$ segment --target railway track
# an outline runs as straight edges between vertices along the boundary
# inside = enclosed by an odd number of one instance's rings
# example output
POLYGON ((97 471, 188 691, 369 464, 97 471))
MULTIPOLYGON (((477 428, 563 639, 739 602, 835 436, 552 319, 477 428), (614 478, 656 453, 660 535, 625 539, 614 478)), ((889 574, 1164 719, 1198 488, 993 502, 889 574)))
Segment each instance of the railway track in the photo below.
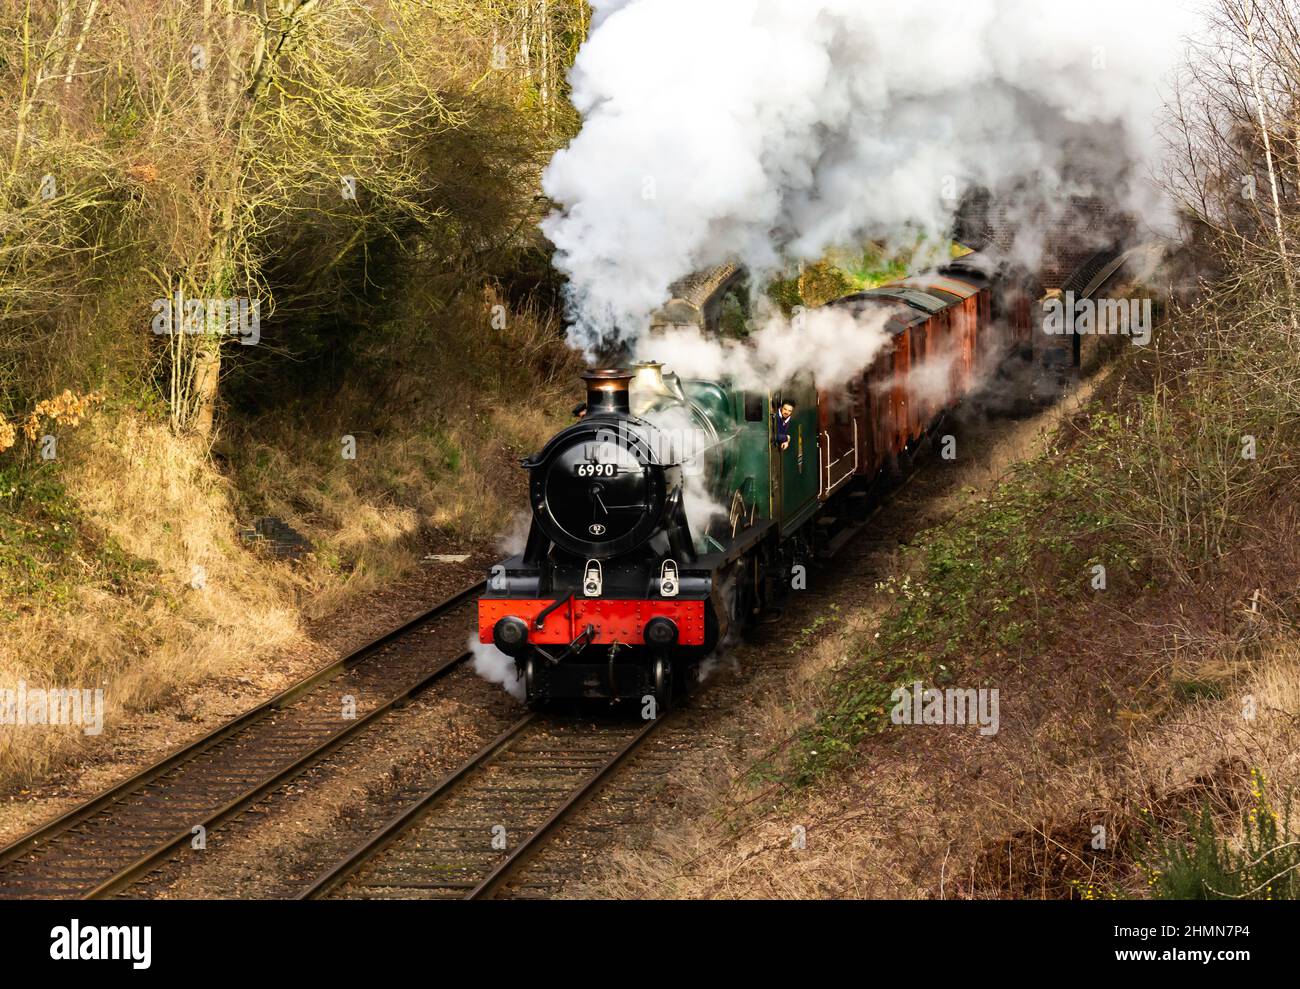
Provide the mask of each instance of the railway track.
POLYGON ((279 694, 0 850, 0 898, 96 898, 117 895, 187 846, 197 847, 211 830, 247 809, 257 800, 310 768, 345 742, 436 683, 469 658, 462 642, 476 598, 484 586, 481 581, 364 645, 279 694))
POLYGON ((475 899, 492 897, 543 843, 548 835, 599 789, 614 769, 643 744, 664 719, 635 723, 552 719, 530 714, 516 722, 321 875, 299 898, 396 899, 475 899))
MULTIPOLYGON (((475 899, 493 897, 546 898, 557 894, 566 881, 582 873, 582 865, 573 858, 623 825, 672 764, 652 754, 611 783, 612 771, 638 750, 665 718, 637 724, 547 719, 531 713, 513 724, 390 819, 297 894, 298 899, 475 899), (608 782, 598 823, 578 823, 579 811, 608 782), (573 829, 576 847, 556 850, 546 838, 573 829)), ((765 675, 781 677, 794 663, 792 656, 770 656, 763 666, 765 675)), ((716 705, 697 698, 683 716, 709 716, 716 705)), ((918 476, 914 471, 895 489, 892 498, 907 489, 918 476)), ((866 521, 874 520, 884 506, 876 505, 866 521)), ((896 547, 897 537, 877 541, 896 547)))
MULTIPOLYGON (((180 861, 189 844, 238 816, 297 777, 323 764, 351 740, 364 744, 363 730, 437 683, 470 656, 459 647, 482 582, 418 616, 0 851, 0 898, 92 898, 140 895, 150 882, 167 882, 163 864, 180 861), (355 702, 355 716, 342 715, 345 697, 355 702), (450 635, 455 635, 455 650, 445 649, 450 635)), ((352 840, 364 839, 333 866, 282 895, 315 898, 437 899, 551 895, 565 877, 531 865, 557 856, 535 854, 555 831, 585 833, 577 812, 664 720, 636 723, 544 718, 530 713, 425 791, 407 791, 394 803, 403 809, 385 821, 383 807, 352 840)), ((647 764, 599 798, 616 817, 635 807, 660 771, 647 764)), ((766 663, 777 674, 788 664, 777 658, 766 663)), ((595 831, 616 829, 618 821, 595 824, 595 831)), ((593 833, 576 843, 583 847, 603 835, 593 833)), ((314 876, 318 862, 302 875, 314 876)))

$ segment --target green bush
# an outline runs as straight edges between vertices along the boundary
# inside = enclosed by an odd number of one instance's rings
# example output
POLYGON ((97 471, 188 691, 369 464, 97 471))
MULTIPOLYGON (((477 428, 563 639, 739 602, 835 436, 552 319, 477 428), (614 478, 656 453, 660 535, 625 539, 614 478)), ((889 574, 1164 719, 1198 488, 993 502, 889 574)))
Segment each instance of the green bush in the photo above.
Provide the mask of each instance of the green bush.
POLYGON ((1240 849, 1219 834, 1218 825, 1208 803, 1202 805, 1199 817, 1187 819, 1188 837, 1171 839, 1156 829, 1141 859, 1153 897, 1160 899, 1263 899, 1300 899, 1300 836, 1289 829, 1292 794, 1288 793, 1281 811, 1275 810, 1266 792, 1266 781, 1260 771, 1252 769, 1252 800, 1242 815, 1242 837, 1240 849))

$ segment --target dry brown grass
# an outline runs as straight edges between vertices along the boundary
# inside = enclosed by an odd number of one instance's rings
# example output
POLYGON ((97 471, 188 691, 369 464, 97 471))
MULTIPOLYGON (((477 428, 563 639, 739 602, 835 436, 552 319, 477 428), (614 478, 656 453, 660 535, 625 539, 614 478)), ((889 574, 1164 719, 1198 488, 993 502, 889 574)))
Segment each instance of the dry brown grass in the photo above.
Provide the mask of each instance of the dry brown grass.
POLYGON ((507 529, 527 494, 519 458, 536 450, 562 424, 580 391, 576 375, 582 363, 566 344, 556 318, 529 305, 509 311, 504 326, 493 324, 494 307, 506 307, 505 298, 489 289, 481 295, 463 296, 437 316, 447 331, 399 356, 382 355, 384 395, 371 395, 365 382, 352 383, 322 401, 265 416, 230 439, 227 450, 244 513, 282 516, 316 543, 319 563, 328 572, 307 608, 312 615, 333 608, 344 595, 376 586, 409 570, 420 559, 422 537, 430 532, 462 547, 493 542, 507 529), (343 436, 355 437, 355 460, 342 457, 343 436))
MULTIPOLYGON (((196 444, 176 438, 165 426, 127 414, 115 420, 100 418, 60 444, 64 481, 90 527, 110 538, 130 556, 153 564, 149 574, 115 590, 81 585, 69 601, 24 600, 0 639, 0 685, 11 690, 20 679, 30 686, 104 690, 106 731, 135 711, 164 703, 197 679, 218 674, 238 663, 256 662, 295 640, 300 633, 294 597, 305 581, 283 567, 270 567, 234 544, 235 520, 228 489, 196 444)), ((0 733, 0 786, 29 783, 96 742, 76 727, 6 726, 0 733)))
MULTIPOLYGON (((509 527, 523 492, 524 476, 515 458, 538 447, 568 411, 576 363, 554 324, 531 310, 512 314, 504 329, 476 325, 501 300, 493 294, 445 315, 465 353, 442 365, 390 369, 389 388, 406 399, 367 421, 362 410, 375 404, 362 385, 351 383, 322 407, 282 420, 273 416, 226 445, 224 474, 200 440, 175 435, 164 423, 130 411, 105 412, 59 441, 59 473, 82 526, 145 570, 118 583, 70 578, 70 598, 0 598, 0 614, 12 613, 0 641, 0 686, 105 687, 106 731, 122 726, 134 713, 179 701, 187 687, 202 679, 263 664, 279 650, 302 643, 303 620, 335 613, 350 601, 409 573, 419 562, 429 536, 467 549, 494 540, 509 527), (236 532, 257 514, 277 514, 309 536, 317 551, 297 564, 281 563, 243 547, 236 532), (357 459, 342 459, 340 436, 356 432, 357 459), (503 368, 492 357, 492 347, 514 355, 515 365, 503 368), (477 362, 468 352, 487 346, 488 359, 477 362), (470 376, 514 375, 477 383, 470 376)), ((0 790, 37 781, 74 755, 93 752, 97 741, 70 727, 0 726, 0 790)))
POLYGON ((259 506, 258 512, 285 518, 313 541, 319 551, 305 613, 313 617, 330 612, 356 593, 367 592, 405 574, 420 561, 423 536, 434 531, 464 547, 491 541, 507 528, 523 494, 522 475, 503 454, 507 450, 526 450, 539 444, 555 424, 541 410, 519 411, 504 408, 489 411, 481 421, 450 426, 444 433, 359 438, 357 460, 303 458, 302 451, 318 443, 318 432, 301 426, 280 431, 273 443, 261 443, 246 452, 261 464, 256 474, 244 474, 243 502, 259 506))
POLYGON ((1259 769, 1277 794, 1300 785, 1300 642, 1292 633, 1271 642, 1263 658, 1247 667, 1211 652, 1195 668, 1198 678, 1220 677, 1225 697, 1188 703, 1162 720, 1136 724, 1117 748, 1099 747, 1092 714, 1078 719, 1067 708, 1026 725, 1004 707, 1005 728, 995 740, 981 741, 958 729, 936 729, 926 738, 886 738, 863 749, 852 771, 793 794, 770 793, 738 781, 757 759, 799 727, 816 695, 806 679, 831 667, 863 632, 861 614, 811 653, 788 702, 769 700, 743 726, 753 741, 745 751, 688 759, 673 778, 675 813, 671 823, 658 822, 647 845, 620 851, 586 893, 625 898, 963 898, 1095 895, 1101 891, 1143 896, 1146 882, 1133 861, 1146 833, 1143 816, 1176 833, 1205 799, 1240 841, 1239 813, 1249 787, 1248 767, 1259 769), (1091 851, 1096 826, 1106 827, 1110 853, 1091 851), (1258 712, 1254 721, 1242 718, 1242 698, 1253 696, 1258 712), (806 828, 806 849, 793 848, 794 827, 806 828))
MULTIPOLYGON (((195 681, 265 662, 279 650, 301 642, 303 620, 336 612, 350 601, 410 572, 421 560, 421 537, 432 528, 471 544, 504 531, 511 517, 513 488, 501 478, 500 444, 548 428, 542 413, 485 418, 474 441, 461 439, 472 427, 456 427, 449 435, 480 454, 432 477, 424 467, 442 448, 428 436, 388 437, 371 451, 376 466, 313 473, 313 462, 295 459, 284 447, 266 446, 268 474, 276 478, 276 490, 298 492, 293 503, 268 498, 267 508, 291 520, 316 542, 319 553, 297 564, 277 563, 240 545, 236 531, 252 519, 236 510, 237 493, 195 441, 177 438, 165 425, 132 415, 102 419, 60 445, 64 482, 90 527, 110 539, 130 557, 153 565, 142 583, 111 590, 94 586, 78 587, 70 601, 10 601, 17 613, 0 638, 0 686, 105 687, 107 732, 137 712, 173 702, 195 681)), ((0 727, 0 788, 28 784, 48 774, 68 758, 91 751, 97 741, 70 727, 0 727)))

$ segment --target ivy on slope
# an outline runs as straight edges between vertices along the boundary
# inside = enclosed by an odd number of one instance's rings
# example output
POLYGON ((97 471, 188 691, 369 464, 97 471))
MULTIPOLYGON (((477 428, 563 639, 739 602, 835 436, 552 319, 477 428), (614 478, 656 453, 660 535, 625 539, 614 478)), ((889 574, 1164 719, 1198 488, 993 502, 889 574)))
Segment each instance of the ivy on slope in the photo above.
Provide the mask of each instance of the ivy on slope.
POLYGON ((832 674, 818 716, 798 741, 788 773, 791 782, 805 783, 839 764, 866 738, 889 727, 894 689, 920 681, 924 687, 945 687, 961 679, 961 687, 997 686, 986 682, 995 664, 1023 660, 1048 647, 1060 630, 1065 610, 1091 593, 1092 566, 1103 561, 1109 581, 1128 578, 1139 563, 1115 536, 1111 519, 1087 496, 1093 470, 1086 450, 1074 455, 1044 454, 1018 465, 988 498, 980 498, 947 524, 922 534, 906 558, 903 576, 892 576, 878 587, 893 599, 879 625, 832 674))

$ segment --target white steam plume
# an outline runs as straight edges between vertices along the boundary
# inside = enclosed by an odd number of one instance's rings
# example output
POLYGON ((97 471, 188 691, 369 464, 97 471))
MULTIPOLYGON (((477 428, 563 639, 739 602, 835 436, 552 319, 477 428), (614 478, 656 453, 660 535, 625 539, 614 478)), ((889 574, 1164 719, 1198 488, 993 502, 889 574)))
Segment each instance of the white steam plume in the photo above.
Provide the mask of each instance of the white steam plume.
POLYGON ((526 687, 513 659, 498 650, 493 644, 480 642, 477 633, 471 633, 466 647, 473 655, 473 670, 477 675, 491 683, 501 685, 512 697, 521 702, 525 701, 526 687))
POLYGON ((594 0, 594 27, 572 70, 573 100, 585 118, 581 133, 549 164, 543 188, 560 206, 542 225, 557 249, 556 264, 569 277, 573 342, 593 351, 603 342, 635 340, 675 279, 724 260, 742 262, 761 277, 794 261, 818 259, 830 247, 947 231, 962 191, 973 186, 1005 189, 1026 178, 1034 189, 1060 195, 1089 185, 1067 165, 1086 157, 1093 185, 1154 222, 1161 217, 1145 179, 1157 151, 1153 115, 1161 100, 1161 84, 1183 53, 1182 37, 1195 23, 1183 0, 1093 0, 1088 4, 1043 0, 594 0))
POLYGON ((760 391, 783 384, 799 372, 812 372, 821 388, 834 388, 847 382, 855 372, 869 365, 889 340, 885 325, 892 310, 886 306, 874 306, 859 314, 841 307, 806 310, 787 320, 775 307, 761 306, 755 321, 759 328, 743 342, 709 336, 694 326, 679 326, 641 338, 636 349, 638 358, 660 361, 683 376, 713 380, 728 375, 737 388, 760 391))

